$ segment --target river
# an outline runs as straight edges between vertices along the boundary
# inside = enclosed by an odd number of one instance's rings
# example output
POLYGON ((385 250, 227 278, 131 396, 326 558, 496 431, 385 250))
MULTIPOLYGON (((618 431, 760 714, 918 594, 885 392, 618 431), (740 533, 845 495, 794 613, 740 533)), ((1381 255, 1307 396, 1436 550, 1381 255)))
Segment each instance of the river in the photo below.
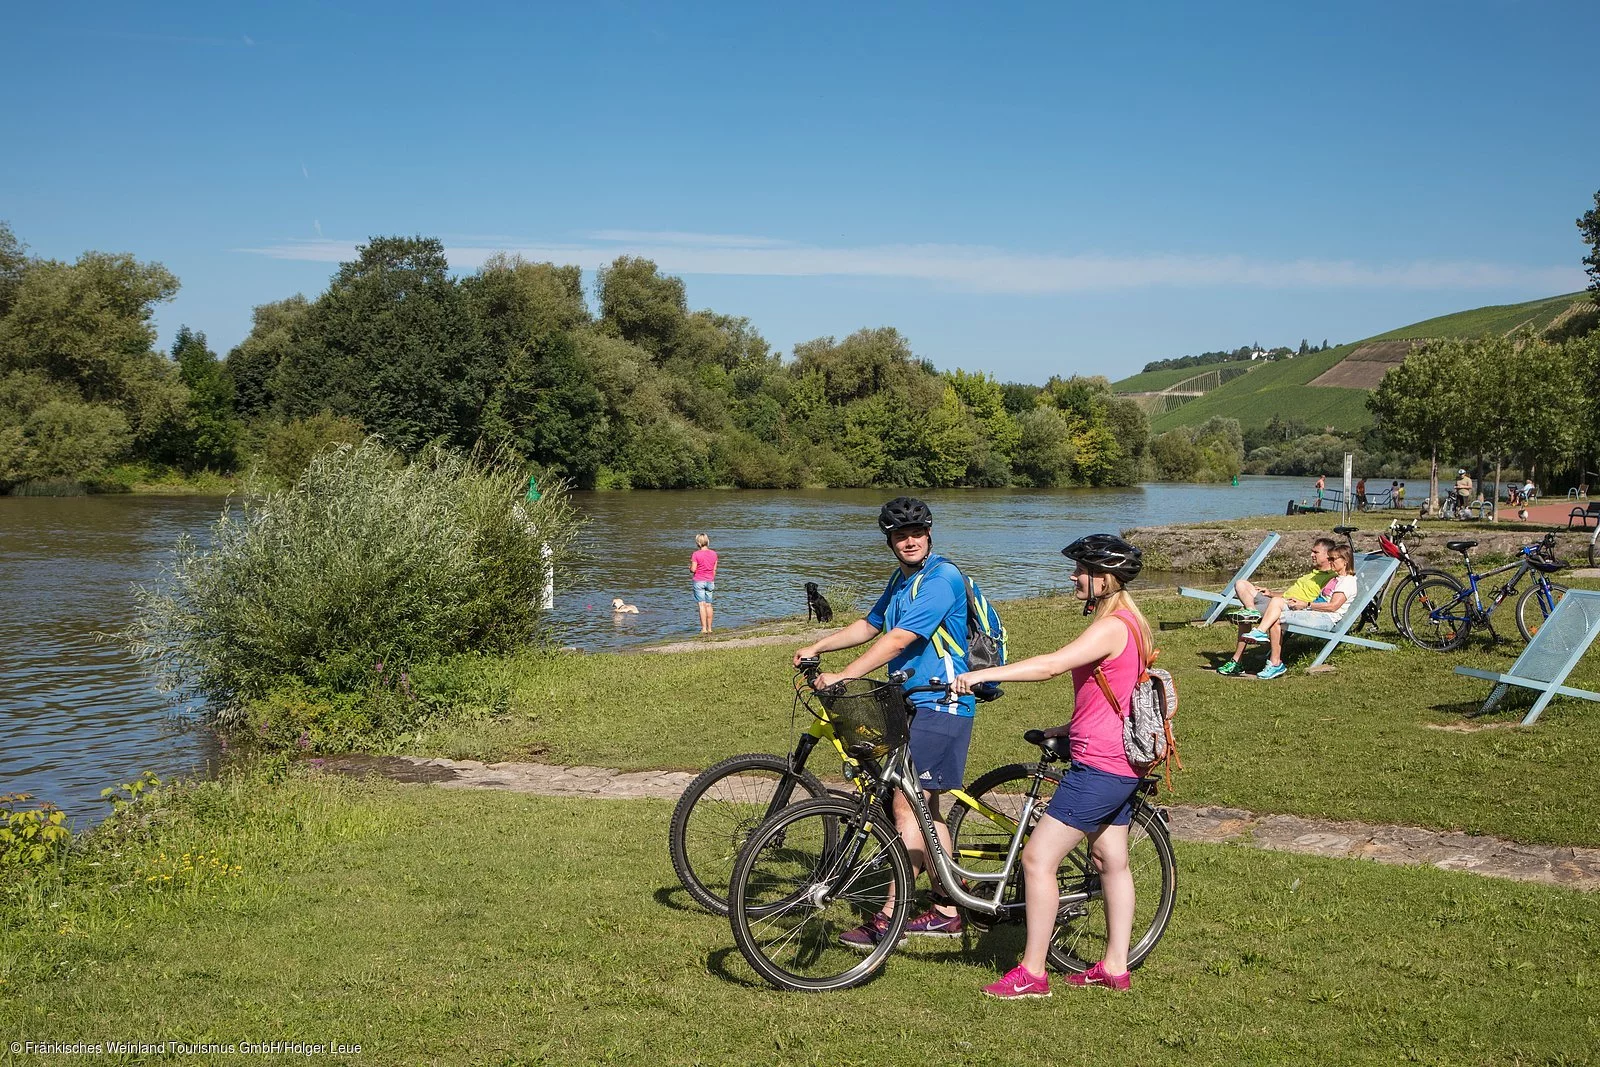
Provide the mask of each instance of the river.
MULTIPOLYGON (((120 647, 97 636, 126 627, 133 612, 132 585, 157 581, 182 532, 203 536, 225 502, 216 497, 99 496, 0 500, 0 793, 24 791, 61 805, 77 825, 106 809, 99 792, 151 769, 163 777, 206 772, 221 756, 219 740, 189 711, 173 708, 120 647)), ((716 629, 805 614, 804 581, 817 581, 840 610, 880 589, 892 563, 874 521, 884 490, 582 493, 574 499, 589 521, 582 536, 587 562, 558 584, 552 622, 560 642, 593 651, 695 633, 699 625, 689 589, 689 559, 697 532, 706 532, 720 557, 716 591, 716 629), (613 615, 609 602, 617 595, 640 608, 638 615, 613 615)), ((1306 494, 1304 479, 1244 478, 1238 487, 1154 484, 1115 490, 954 490, 923 493, 935 512, 935 548, 964 565, 992 598, 1007 599, 1063 587, 1070 570, 1059 549, 1083 533, 1139 526, 1282 512, 1286 501, 1306 494)))

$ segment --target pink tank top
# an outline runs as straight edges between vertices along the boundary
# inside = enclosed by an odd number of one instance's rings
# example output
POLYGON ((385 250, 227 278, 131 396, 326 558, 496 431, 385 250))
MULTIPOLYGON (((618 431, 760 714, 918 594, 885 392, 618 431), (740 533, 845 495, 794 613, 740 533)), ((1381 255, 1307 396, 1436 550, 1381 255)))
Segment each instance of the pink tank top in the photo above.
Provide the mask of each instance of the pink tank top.
MULTIPOLYGON (((1123 740, 1123 718, 1121 713, 1110 705, 1094 676, 1094 664, 1073 668, 1074 710, 1069 726, 1069 750, 1071 759, 1096 769, 1124 777, 1137 778, 1140 773, 1127 761, 1123 740)), ((1123 652, 1099 663, 1120 705, 1124 710, 1139 675, 1138 622, 1130 612, 1120 611, 1114 615, 1127 623, 1128 639, 1123 652)))

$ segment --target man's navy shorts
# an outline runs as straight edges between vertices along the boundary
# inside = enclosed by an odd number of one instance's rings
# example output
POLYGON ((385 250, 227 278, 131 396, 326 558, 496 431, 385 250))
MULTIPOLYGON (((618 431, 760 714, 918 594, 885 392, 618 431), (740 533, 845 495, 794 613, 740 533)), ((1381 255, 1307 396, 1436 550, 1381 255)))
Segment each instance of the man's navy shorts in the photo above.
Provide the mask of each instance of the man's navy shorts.
POLYGON ((1107 825, 1128 825, 1131 820, 1131 802, 1140 780, 1114 774, 1074 761, 1046 808, 1046 813, 1061 822, 1086 833, 1093 833, 1107 825))
POLYGON ((910 750, 917 771, 919 787, 925 791, 945 791, 962 786, 965 765, 974 722, 974 717, 956 715, 924 708, 916 712, 910 724, 910 750))

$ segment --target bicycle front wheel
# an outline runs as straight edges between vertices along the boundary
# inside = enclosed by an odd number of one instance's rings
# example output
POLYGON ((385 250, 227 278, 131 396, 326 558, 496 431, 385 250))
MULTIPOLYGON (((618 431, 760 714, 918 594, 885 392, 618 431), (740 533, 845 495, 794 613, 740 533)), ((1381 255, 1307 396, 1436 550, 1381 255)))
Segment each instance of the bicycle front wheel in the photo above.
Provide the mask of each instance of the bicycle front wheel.
POLYGON ((669 849, 674 870, 690 897, 716 915, 728 914, 728 887, 735 861, 750 833, 772 812, 798 801, 828 796, 829 790, 808 770, 791 770, 790 759, 776 754, 754 753, 729 757, 705 770, 688 785, 674 809, 669 830, 669 849))
POLYGON ((1408 574, 1393 583, 1389 603, 1390 615, 1397 633, 1408 634, 1406 621, 1403 612, 1405 599, 1418 582, 1425 578, 1436 578, 1452 583, 1458 590, 1461 584, 1448 572, 1432 569, 1421 569, 1414 575, 1408 574))
POLYGON ((734 939, 742 955, 763 978, 782 990, 813 992, 856 987, 876 974, 901 938, 911 907, 912 873, 909 857, 892 822, 880 811, 831 797, 790 806, 762 824, 750 837, 735 866, 729 890, 729 915, 734 939), (894 903, 885 933, 879 940, 856 949, 839 938, 879 913, 892 895, 894 903))
MULTIPOLYGON (((1128 956, 1128 967, 1137 968, 1150 955, 1170 922, 1176 887, 1176 863, 1169 832, 1160 815, 1146 803, 1136 803, 1129 828, 1128 863, 1134 890, 1134 909, 1128 956)), ((1079 844, 1064 861, 1058 877, 1063 900, 1047 954, 1049 963, 1061 971, 1082 972, 1104 957, 1107 943, 1107 916, 1100 874, 1093 864, 1086 841, 1079 844)))
POLYGON ((1454 580, 1446 581, 1429 577, 1419 581, 1407 596, 1402 612, 1406 635, 1419 647, 1432 651, 1451 651, 1459 648, 1467 641, 1472 625, 1467 600, 1460 595, 1464 592, 1454 580))
POLYGON ((1537 582, 1519 596, 1516 606, 1516 622, 1524 640, 1532 642, 1534 636, 1567 591, 1565 586, 1550 583, 1547 590, 1544 583, 1537 582))

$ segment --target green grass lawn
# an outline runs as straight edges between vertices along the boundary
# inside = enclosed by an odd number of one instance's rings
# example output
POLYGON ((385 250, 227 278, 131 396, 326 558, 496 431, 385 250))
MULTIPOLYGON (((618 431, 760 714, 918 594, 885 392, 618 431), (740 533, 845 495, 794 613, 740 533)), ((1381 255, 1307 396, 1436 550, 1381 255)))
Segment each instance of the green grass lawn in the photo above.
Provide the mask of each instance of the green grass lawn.
MULTIPOLYGON (((1059 989, 1052 1000, 1007 1005, 976 992, 1017 958, 1015 927, 969 941, 909 945, 870 985, 820 997, 780 993, 760 984, 733 947, 727 923, 692 908, 674 882, 665 851, 667 802, 561 800, 292 776, 278 785, 210 785, 177 799, 144 836, 104 851, 98 882, 62 892, 10 884, 0 902, 0 1050, 12 1040, 318 1041, 362 1045, 361 1055, 313 1062, 475 1064, 1220 1063, 1590 1064, 1600 1044, 1593 994, 1600 977, 1600 897, 1439 871, 1266 853, 1237 847, 1179 845, 1178 903, 1170 930, 1127 994, 1059 989), (189 890, 146 890, 143 879, 159 853, 224 854, 240 876, 202 879, 189 890)), ((1 1052, 0 1062, 44 1062, 1 1052)))
MULTIPOLYGON (((1600 844, 1600 781, 1592 771, 1593 753, 1600 749, 1600 705, 1558 697, 1533 728, 1516 727, 1526 704, 1516 704, 1484 721, 1468 718, 1487 693, 1487 684, 1452 673, 1456 663, 1504 669, 1523 646, 1514 640, 1496 647, 1477 640, 1462 654, 1434 654, 1406 645, 1396 652, 1349 650, 1334 653, 1335 673, 1308 675, 1298 670, 1271 682, 1218 676, 1209 669, 1234 647, 1231 626, 1160 633, 1161 661, 1177 678, 1181 700, 1177 727, 1185 769, 1177 778, 1178 801, 1332 818, 1469 830, 1540 843, 1600 844)), ((659 656, 599 654, 510 663, 512 715, 425 735, 413 750, 455 758, 530 758, 567 764, 697 770, 730 753, 786 750, 791 743, 790 648, 778 645, 659 656)), ((1023 730, 1065 721, 1072 705, 1067 681, 1009 685, 1007 697, 980 710, 966 777, 1028 756, 1023 730)), ((1085 625, 1075 601, 1041 600, 1005 605, 1014 659, 1059 647, 1085 625)), ((1204 608, 1200 602, 1145 593, 1151 619, 1194 619, 1204 608)), ((1581 663, 1567 684, 1600 690, 1599 647, 1581 663)), ((1316 648, 1300 640, 1285 657, 1291 668, 1308 664, 1316 648)), ((1503 629, 1515 635, 1515 622, 1507 617, 1503 629)))

